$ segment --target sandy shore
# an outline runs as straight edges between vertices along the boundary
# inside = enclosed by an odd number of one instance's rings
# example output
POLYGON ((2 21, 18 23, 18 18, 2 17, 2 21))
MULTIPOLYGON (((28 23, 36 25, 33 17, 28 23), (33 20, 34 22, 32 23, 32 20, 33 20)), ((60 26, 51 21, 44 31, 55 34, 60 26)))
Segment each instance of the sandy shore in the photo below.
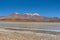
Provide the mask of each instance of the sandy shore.
POLYGON ((3 29, 1 27, 0 32, 0 40, 60 40, 60 35, 51 34, 47 33, 43 33, 41 32, 37 33, 32 31, 26 31, 20 30, 22 31, 10 30, 3 29))

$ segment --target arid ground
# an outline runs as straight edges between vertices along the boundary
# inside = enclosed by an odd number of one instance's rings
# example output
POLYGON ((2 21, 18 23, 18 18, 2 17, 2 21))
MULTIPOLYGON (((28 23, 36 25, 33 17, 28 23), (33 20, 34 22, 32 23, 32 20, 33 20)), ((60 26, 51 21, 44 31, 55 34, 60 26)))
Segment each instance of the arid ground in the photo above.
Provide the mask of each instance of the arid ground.
POLYGON ((59 32, 55 31, 43 30, 38 30, 36 29, 47 28, 55 27, 53 28, 58 27, 60 27, 60 23, 46 23, 32 22, 0 22, 0 40, 60 40, 60 32, 58 31, 59 32))

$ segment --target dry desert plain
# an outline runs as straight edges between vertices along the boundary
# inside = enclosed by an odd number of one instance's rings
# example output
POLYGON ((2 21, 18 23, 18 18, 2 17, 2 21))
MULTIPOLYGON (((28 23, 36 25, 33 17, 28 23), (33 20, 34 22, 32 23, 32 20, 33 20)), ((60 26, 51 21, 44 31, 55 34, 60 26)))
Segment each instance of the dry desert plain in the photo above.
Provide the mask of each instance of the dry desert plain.
POLYGON ((44 29, 45 28, 54 28, 58 27, 59 28, 60 27, 60 23, 51 23, 47 22, 49 23, 45 22, 0 22, 0 40, 60 40, 60 29, 59 31, 55 31, 45 30, 44 29), (38 29, 42 29, 44 30, 40 30, 38 29))

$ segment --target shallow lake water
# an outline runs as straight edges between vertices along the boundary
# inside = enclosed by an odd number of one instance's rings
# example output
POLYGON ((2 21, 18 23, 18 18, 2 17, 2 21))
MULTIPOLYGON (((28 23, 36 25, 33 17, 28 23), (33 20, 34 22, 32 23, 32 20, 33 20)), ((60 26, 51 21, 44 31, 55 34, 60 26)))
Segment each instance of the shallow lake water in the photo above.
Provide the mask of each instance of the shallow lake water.
POLYGON ((24 23, 18 22, 20 23, 16 22, 9 22, 11 23, 7 22, 0 22, 0 27, 5 28, 33 28, 38 29, 51 30, 60 30, 60 23, 36 23, 38 22, 34 23, 28 23, 22 22, 24 23))
POLYGON ((42 28, 40 29, 49 30, 60 30, 60 27, 53 27, 49 28, 42 28))

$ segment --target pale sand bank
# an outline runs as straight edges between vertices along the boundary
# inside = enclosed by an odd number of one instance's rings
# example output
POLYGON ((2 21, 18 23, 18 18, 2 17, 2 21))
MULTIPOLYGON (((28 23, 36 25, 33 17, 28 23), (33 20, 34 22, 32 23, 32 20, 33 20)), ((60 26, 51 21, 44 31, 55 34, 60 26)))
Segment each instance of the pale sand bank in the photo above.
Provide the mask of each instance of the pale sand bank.
POLYGON ((23 30, 19 31, 13 30, 8 30, 1 28, 0 31, 0 40, 60 40, 60 35, 49 34, 48 32, 48 34, 39 32, 40 33, 38 33, 31 31, 21 31, 23 30))

